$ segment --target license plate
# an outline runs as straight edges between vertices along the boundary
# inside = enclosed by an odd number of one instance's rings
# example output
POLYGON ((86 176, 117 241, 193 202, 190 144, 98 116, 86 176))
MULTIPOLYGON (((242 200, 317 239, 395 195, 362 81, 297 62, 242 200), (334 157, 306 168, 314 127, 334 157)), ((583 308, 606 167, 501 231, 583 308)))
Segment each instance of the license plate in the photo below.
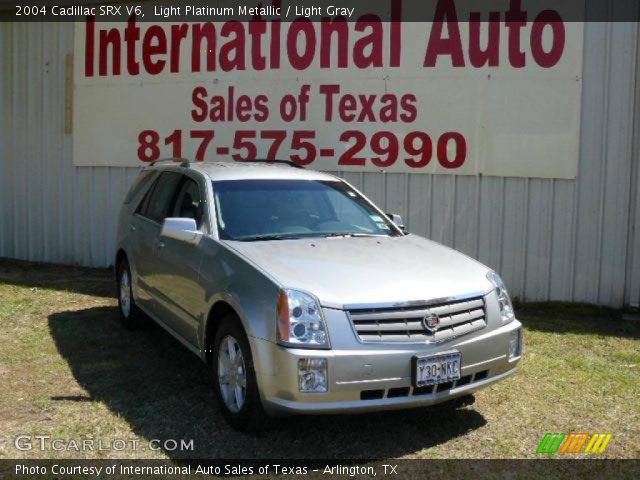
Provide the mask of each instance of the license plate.
POLYGON ((413 370, 414 385, 418 387, 427 386, 454 381, 460 378, 461 356, 459 352, 450 352, 430 356, 420 357, 414 357, 413 370))

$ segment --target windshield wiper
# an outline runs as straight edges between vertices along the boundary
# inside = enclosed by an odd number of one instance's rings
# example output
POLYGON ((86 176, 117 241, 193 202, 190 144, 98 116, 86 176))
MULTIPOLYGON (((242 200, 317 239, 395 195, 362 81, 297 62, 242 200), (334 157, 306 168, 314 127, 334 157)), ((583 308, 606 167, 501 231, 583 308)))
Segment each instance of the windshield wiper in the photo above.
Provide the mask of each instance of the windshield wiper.
POLYGON ((386 236, 381 234, 376 234, 356 232, 332 232, 334 233, 316 234, 301 234, 297 235, 289 234, 272 234, 258 235, 236 239, 234 240, 247 242, 256 241, 263 241, 284 240, 308 238, 325 238, 342 237, 346 238, 351 237, 375 237, 386 236))
POLYGON ((261 241, 280 240, 297 239, 301 237, 295 235, 273 234, 267 234, 265 235, 259 235, 236 239, 239 241, 261 241))
POLYGON ((385 235, 377 234, 366 233, 354 232, 349 232, 345 233, 329 233, 317 235, 324 238, 337 237, 376 237, 383 236, 385 235))

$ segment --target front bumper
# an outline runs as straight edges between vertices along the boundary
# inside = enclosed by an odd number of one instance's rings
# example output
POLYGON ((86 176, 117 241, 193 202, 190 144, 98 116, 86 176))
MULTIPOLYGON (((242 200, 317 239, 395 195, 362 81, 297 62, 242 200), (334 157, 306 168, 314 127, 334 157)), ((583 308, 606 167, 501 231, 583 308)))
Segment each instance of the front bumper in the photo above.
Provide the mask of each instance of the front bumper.
POLYGON ((440 344, 367 344, 357 341, 343 312, 336 311, 324 312, 332 338, 332 350, 316 350, 284 348, 266 340, 252 338, 252 344, 258 384, 264 407, 272 415, 295 414, 346 413, 411 408, 432 405, 473 392, 503 379, 514 373, 521 356, 508 359, 509 342, 512 333, 523 326, 516 320, 502 327, 484 330, 440 344), (453 384, 426 388, 414 388, 411 365, 414 355, 429 355, 456 349, 461 355, 461 379, 453 384), (327 393, 300 393, 298 383, 298 359, 311 357, 327 358, 329 387, 327 393))

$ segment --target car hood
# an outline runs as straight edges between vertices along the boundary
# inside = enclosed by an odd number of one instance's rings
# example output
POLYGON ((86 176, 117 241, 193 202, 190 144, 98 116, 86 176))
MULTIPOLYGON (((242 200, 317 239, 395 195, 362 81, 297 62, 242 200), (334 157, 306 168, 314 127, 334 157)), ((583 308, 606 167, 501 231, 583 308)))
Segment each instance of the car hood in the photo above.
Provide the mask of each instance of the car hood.
POLYGON ((227 245, 238 252, 284 287, 302 290, 314 294, 324 307, 337 308, 368 304, 399 304, 486 293, 493 287, 486 278, 487 267, 457 251, 415 235, 398 237, 341 237, 249 242, 225 241, 227 245))

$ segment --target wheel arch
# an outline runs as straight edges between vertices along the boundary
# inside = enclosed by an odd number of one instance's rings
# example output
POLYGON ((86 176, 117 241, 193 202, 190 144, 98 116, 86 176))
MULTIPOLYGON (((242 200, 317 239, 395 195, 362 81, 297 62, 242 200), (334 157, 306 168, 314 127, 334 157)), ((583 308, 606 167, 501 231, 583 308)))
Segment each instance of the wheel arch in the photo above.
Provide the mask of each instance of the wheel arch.
POLYGON ((117 250, 114 267, 115 273, 117 277, 118 270, 118 267, 123 260, 127 260, 128 263, 128 256, 124 249, 122 248, 121 248, 117 250))
POLYGON ((239 325, 242 327, 246 335, 246 330, 239 313, 235 307, 225 299, 218 299, 211 307, 207 316, 204 332, 204 337, 203 341, 204 349, 204 359, 207 364, 211 365, 213 356, 213 348, 216 335, 218 329, 221 324, 221 320, 228 315, 233 315, 237 317, 239 325))

